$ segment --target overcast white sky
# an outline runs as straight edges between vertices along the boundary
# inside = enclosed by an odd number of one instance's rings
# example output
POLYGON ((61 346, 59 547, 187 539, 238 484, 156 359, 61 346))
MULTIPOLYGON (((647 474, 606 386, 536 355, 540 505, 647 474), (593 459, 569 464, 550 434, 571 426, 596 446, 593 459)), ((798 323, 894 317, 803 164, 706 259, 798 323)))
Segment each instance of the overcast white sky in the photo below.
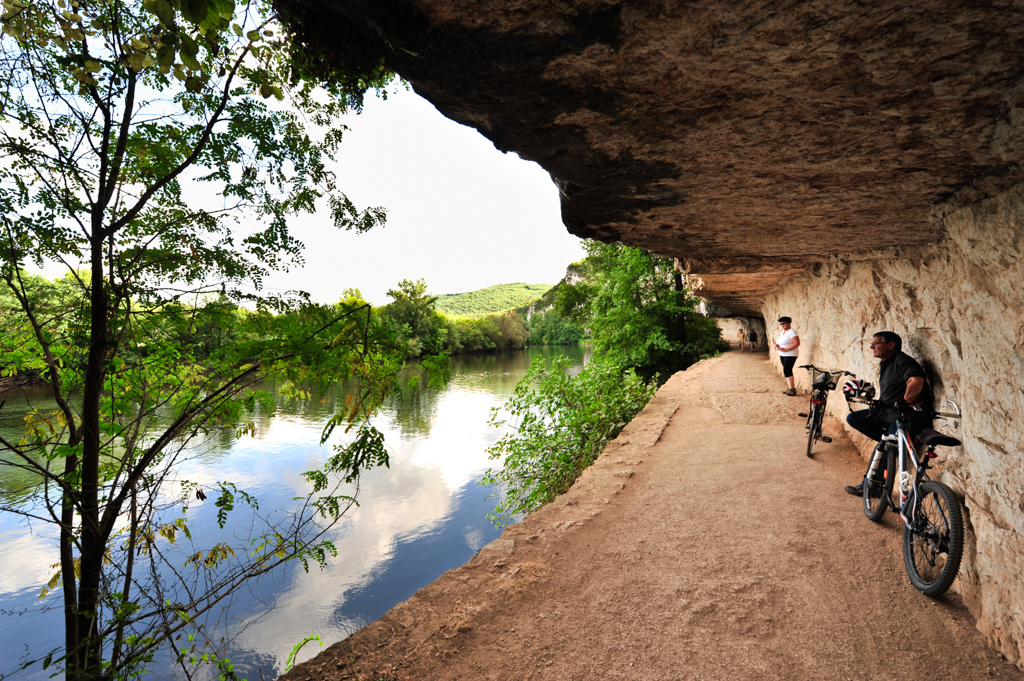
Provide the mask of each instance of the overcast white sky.
POLYGON ((447 119, 411 91, 400 90, 385 101, 369 96, 363 114, 352 117, 339 154, 338 185, 358 207, 383 206, 388 210, 387 226, 359 235, 333 229, 327 216, 296 223, 295 235, 306 244, 305 268, 272 278, 273 288, 307 290, 322 302, 334 302, 345 288, 358 288, 369 301, 378 304, 390 302, 385 293, 402 279, 425 279, 432 293, 460 293, 496 284, 518 282, 556 284, 563 276, 567 265, 584 257, 580 240, 569 234, 561 223, 557 190, 545 170, 512 154, 503 154, 478 132, 447 119))

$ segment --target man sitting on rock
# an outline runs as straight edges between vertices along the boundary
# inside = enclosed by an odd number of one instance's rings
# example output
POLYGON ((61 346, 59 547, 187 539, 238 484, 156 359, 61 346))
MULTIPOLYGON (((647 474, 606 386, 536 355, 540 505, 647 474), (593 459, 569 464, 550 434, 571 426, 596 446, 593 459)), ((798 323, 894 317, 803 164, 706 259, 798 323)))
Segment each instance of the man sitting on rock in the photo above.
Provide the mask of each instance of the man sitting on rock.
MULTIPOLYGON (((898 414, 894 408, 900 399, 913 406, 923 405, 930 411, 933 396, 927 385, 925 372, 918 362, 902 351, 902 338, 894 332, 884 331, 874 335, 871 345, 873 356, 881 360, 879 368, 879 402, 884 405, 850 413, 846 420, 850 426, 875 441, 880 441, 883 435, 893 432, 898 414)), ((911 417, 912 434, 930 425, 930 412, 911 417)), ((863 479, 860 485, 846 486, 845 491, 851 495, 863 496, 863 479)), ((875 478, 881 478, 886 467, 883 463, 876 468, 875 478)))

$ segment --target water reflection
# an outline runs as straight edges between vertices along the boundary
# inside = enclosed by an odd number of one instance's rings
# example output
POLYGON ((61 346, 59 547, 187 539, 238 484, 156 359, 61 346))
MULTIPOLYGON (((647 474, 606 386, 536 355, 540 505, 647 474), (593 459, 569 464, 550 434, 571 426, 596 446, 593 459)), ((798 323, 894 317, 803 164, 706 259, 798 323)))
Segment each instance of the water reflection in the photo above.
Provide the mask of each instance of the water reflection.
MULTIPOLYGON (((493 507, 490 490, 475 484, 489 464, 485 451, 501 434, 486 425, 491 408, 502 404, 535 355, 569 354, 577 365, 583 362, 583 348, 557 348, 452 360, 452 381, 442 388, 423 386, 389 402, 375 420, 391 452, 391 470, 374 470, 363 476, 358 509, 331 531, 340 554, 323 570, 292 565, 239 591, 225 614, 237 639, 231 654, 239 677, 271 679, 281 673, 293 645, 307 635, 318 633, 328 645, 350 634, 446 571, 460 565, 499 534, 484 518, 493 507)), ((307 491, 301 472, 321 465, 330 450, 319 445, 321 429, 336 400, 344 400, 344 387, 336 386, 308 404, 283 404, 274 416, 258 415, 256 436, 237 439, 230 428, 209 433, 181 474, 207 486, 228 478, 259 497, 263 508, 287 507, 292 498, 307 491)), ((30 643, 33 657, 60 644, 62 629, 59 607, 41 613, 38 590, 49 578, 57 560, 53 537, 37 534, 9 514, 0 515, 0 609, 7 613, 0 648, 0 676, 12 673, 30 643)), ((215 531, 213 504, 209 501, 189 509, 189 524, 203 532, 215 531)), ((9 432, 20 427, 27 401, 12 410, 10 398, 0 427, 9 432)), ((0 479, 0 494, 10 503, 27 482, 14 475, 0 479)), ((168 679, 172 674, 168 660, 148 676, 168 679)), ((50 676, 36 667, 18 677, 44 679, 50 676)), ((316 654, 316 645, 309 645, 299 659, 316 654)))

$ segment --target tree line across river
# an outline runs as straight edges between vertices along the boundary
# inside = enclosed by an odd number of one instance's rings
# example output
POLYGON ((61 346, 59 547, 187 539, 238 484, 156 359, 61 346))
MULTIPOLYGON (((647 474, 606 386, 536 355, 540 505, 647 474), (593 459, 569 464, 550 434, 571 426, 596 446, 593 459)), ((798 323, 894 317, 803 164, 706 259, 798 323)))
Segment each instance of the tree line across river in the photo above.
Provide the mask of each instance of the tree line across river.
MULTIPOLYGON (((500 285, 469 293, 445 296, 448 310, 469 306, 476 310, 466 314, 438 311, 438 297, 428 293, 426 282, 404 280, 388 293, 393 302, 369 309, 366 331, 409 359, 445 354, 450 355, 519 350, 532 345, 576 344, 586 336, 582 327, 553 308, 559 287, 520 284, 500 285), (499 307, 505 301, 521 303, 524 297, 528 302, 517 307, 499 307)), ((191 346, 201 360, 229 345, 252 339, 263 316, 295 315, 295 310, 275 311, 251 310, 215 293, 148 309, 151 319, 171 307, 190 320, 165 331, 168 341, 191 346)), ((86 272, 52 279, 22 271, 18 274, 33 312, 52 321, 47 330, 55 336, 74 343, 77 337, 85 348, 84 312, 88 306, 80 281, 90 279, 86 272)), ((20 354, 8 346, 0 371, 7 378, 29 383, 44 378, 45 365, 36 355, 20 354)), ((8 329, 29 329, 28 318, 9 286, 0 287, 0 322, 8 329)), ((357 289, 345 290, 337 303, 324 307, 338 313, 368 305, 357 289)))

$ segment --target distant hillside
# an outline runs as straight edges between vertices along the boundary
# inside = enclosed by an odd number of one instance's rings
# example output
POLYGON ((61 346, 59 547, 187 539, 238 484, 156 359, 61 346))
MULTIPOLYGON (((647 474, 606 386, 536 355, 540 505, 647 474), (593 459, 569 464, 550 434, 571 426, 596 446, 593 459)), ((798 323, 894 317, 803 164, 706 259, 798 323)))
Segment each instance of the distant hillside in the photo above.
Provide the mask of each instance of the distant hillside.
POLYGON ((540 296, 540 298, 531 300, 524 304, 516 308, 516 311, 526 318, 530 312, 530 308, 533 307, 533 312, 540 313, 550 309, 554 306, 555 300, 560 287, 565 283, 565 278, 557 284, 551 287, 540 296))
POLYGON ((492 286, 475 291, 464 293, 438 295, 435 308, 449 317, 478 318, 492 314, 498 314, 527 304, 539 298, 553 286, 546 284, 535 284, 513 283, 492 286))

